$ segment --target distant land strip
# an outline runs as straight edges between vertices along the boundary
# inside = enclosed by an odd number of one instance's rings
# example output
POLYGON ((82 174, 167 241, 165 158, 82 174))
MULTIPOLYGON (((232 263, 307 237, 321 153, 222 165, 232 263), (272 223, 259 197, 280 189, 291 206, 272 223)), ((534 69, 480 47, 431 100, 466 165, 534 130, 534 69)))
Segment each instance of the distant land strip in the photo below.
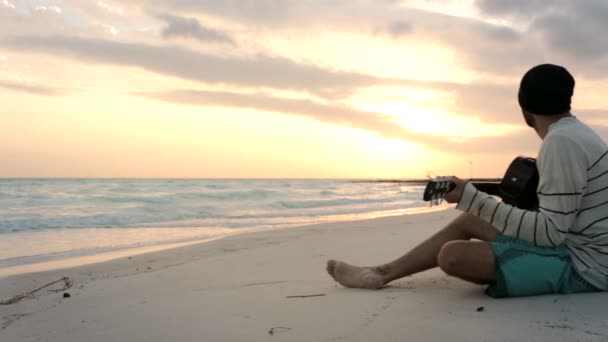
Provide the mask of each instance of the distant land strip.
MULTIPOLYGON (((417 184, 415 185, 421 184, 425 184, 430 180, 426 179, 373 179, 371 180, 353 180, 350 182, 361 183, 396 183, 417 184)), ((469 181, 480 183, 499 183, 503 180, 500 178, 473 178, 469 181)))

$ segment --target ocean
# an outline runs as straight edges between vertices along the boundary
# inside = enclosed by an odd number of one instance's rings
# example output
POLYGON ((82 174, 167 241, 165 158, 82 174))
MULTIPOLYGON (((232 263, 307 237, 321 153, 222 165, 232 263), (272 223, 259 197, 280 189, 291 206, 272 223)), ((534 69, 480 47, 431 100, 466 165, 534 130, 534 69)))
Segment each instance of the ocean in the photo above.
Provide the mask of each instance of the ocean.
POLYGON ((307 224, 402 214, 428 207, 422 200, 423 183, 354 180, 204 179, 0 179, 0 268, 128 248, 215 238, 257 230, 285 228, 307 224))

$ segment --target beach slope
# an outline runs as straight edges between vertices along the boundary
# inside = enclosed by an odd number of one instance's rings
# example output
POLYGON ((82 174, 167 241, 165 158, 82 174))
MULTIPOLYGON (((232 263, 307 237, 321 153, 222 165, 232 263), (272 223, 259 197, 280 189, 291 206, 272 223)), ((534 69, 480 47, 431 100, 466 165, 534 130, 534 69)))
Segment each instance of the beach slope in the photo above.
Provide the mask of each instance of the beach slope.
POLYGON ((82 341, 91 342, 126 341, 465 341, 608 341, 608 294, 555 295, 497 300, 485 296, 483 287, 469 284, 434 270, 396 281, 380 291, 346 289, 335 283, 325 272, 325 260, 334 258, 362 265, 382 263, 399 256, 458 215, 454 209, 443 211, 319 225, 238 235, 207 243, 118 259, 109 262, 41 273, 12 276, 0 280, 0 301, 65 276, 71 277, 75 286, 65 291, 53 292, 46 289, 13 305, 0 306, 0 341, 82 341))

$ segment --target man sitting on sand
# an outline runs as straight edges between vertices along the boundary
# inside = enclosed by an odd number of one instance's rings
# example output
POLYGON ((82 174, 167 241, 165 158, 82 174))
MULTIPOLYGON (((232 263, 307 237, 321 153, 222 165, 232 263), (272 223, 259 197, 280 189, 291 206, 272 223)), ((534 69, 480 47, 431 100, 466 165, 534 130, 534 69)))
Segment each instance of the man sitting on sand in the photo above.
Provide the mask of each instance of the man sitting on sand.
POLYGON ((447 274, 478 284, 489 284, 486 293, 493 297, 510 297, 557 293, 576 293, 608 290, 608 146, 596 133, 569 112, 575 81, 566 68, 546 63, 530 69, 520 81, 519 101, 526 123, 533 128, 543 141, 537 159, 540 180, 537 190, 540 205, 537 211, 523 210, 504 203, 478 190, 471 184, 456 178, 456 188, 447 195, 446 200, 465 212, 434 235, 403 256, 389 263, 374 267, 359 267, 331 259, 327 264, 327 272, 344 287, 379 289, 394 280, 439 266, 447 274))

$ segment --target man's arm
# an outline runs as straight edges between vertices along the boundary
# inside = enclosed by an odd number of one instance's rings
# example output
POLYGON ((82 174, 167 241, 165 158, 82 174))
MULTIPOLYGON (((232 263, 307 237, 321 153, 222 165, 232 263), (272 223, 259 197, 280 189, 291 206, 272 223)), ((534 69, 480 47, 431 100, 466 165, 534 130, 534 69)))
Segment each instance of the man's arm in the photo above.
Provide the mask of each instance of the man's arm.
POLYGON ((496 227, 503 234, 532 242, 539 246, 557 246, 562 244, 566 235, 574 222, 581 203, 583 193, 587 182, 585 157, 579 147, 571 140, 562 136, 552 136, 545 139, 537 160, 540 178, 537 192, 539 197, 539 211, 533 211, 523 210, 496 200, 491 196, 478 190, 470 183, 464 184, 459 187, 462 194, 458 202, 457 208, 461 210, 478 216, 496 227))

